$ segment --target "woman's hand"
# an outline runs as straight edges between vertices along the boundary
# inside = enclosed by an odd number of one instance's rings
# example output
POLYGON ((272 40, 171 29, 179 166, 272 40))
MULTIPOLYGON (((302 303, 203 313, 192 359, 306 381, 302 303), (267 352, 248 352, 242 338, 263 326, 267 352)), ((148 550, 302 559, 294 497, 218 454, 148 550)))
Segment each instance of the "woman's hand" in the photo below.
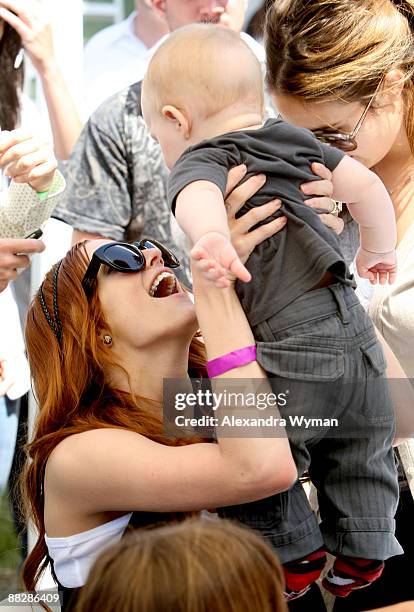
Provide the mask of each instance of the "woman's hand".
MULTIPOLYGON (((276 219, 272 219, 266 224, 250 232, 251 228, 273 215, 281 207, 281 201, 276 199, 251 210, 237 220, 235 216, 242 207, 266 182, 266 177, 262 175, 253 176, 239 186, 246 173, 246 166, 241 165, 231 169, 228 176, 225 201, 228 215, 228 219, 232 242, 242 262, 246 261, 256 246, 268 238, 276 234, 285 226, 287 219, 283 216, 276 219)), ((301 189, 304 194, 314 196, 304 202, 313 208, 323 209, 328 212, 320 214, 321 220, 325 225, 339 234, 343 231, 344 223, 337 215, 331 213, 333 202, 331 197, 333 192, 332 174, 324 165, 315 162, 311 166, 312 171, 322 179, 302 184, 301 189)))
POLYGON ((16 183, 27 183, 37 192, 48 191, 52 183, 57 166, 57 162, 51 148, 37 137, 25 130, 21 129, 17 129, 9 132, 5 131, 0 132, 0 168, 4 169, 4 174, 9 177, 16 183))
POLYGON ((42 252, 46 247, 42 241, 34 239, 0 239, 0 293, 7 287, 8 283, 16 278, 19 270, 27 268, 30 264, 29 255, 42 252))
POLYGON ((321 221, 328 227, 335 231, 338 235, 343 231, 344 223, 342 219, 338 217, 336 213, 332 213, 333 203, 332 197, 333 193, 332 174, 329 169, 322 164, 315 162, 311 164, 311 169, 313 173, 322 179, 301 184, 301 190, 304 195, 311 196, 315 196, 306 200, 305 204, 313 208, 326 210, 328 212, 320 214, 321 221))
POLYGON ((34 67, 41 75, 53 65, 55 61, 52 32, 49 20, 46 15, 39 2, 35 0, 0 0, 0 15, 21 37, 23 46, 27 52, 34 67))
POLYGON ((251 210, 237 220, 235 216, 249 198, 253 196, 266 182, 266 177, 262 175, 251 176, 243 185, 238 185, 247 172, 246 166, 241 165, 231 169, 228 175, 225 200, 232 243, 241 260, 244 264, 256 246, 282 229, 286 223, 286 216, 271 220, 253 231, 248 231, 258 223, 265 220, 277 211, 281 205, 281 201, 276 199, 251 210))

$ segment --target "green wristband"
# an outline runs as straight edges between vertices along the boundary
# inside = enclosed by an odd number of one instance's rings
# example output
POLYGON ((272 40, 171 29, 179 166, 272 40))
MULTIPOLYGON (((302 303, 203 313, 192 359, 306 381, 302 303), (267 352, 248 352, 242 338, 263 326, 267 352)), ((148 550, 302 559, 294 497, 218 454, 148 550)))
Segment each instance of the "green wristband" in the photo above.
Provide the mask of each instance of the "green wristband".
POLYGON ((41 192, 37 192, 37 196, 38 196, 40 201, 44 201, 48 196, 49 194, 49 190, 41 192))

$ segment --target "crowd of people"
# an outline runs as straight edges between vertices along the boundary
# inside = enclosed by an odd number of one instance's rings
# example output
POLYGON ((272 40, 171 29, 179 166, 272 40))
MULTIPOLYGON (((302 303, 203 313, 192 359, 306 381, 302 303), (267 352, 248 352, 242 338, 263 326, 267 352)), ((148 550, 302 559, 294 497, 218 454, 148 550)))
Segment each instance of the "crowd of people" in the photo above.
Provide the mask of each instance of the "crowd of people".
POLYGON ((95 610, 132 612, 228 610, 361 612, 367 610, 414 611, 412 520, 414 516, 414 368, 412 299, 414 295, 414 0, 267 0, 252 21, 253 38, 244 32, 245 0, 139 0, 129 19, 97 34, 85 47, 85 108, 78 110, 56 62, 49 18, 36 1, 0 0, 0 492, 8 494, 22 545, 22 588, 35 592, 47 568, 61 596, 62 612, 95 610), (260 392, 273 425, 259 421, 257 406, 216 406, 215 418, 242 418, 251 428, 234 431, 221 427, 170 432, 167 426, 165 380, 180 381, 180 391, 231 389, 242 380, 244 394, 260 392), (73 228, 72 243, 29 297, 30 258, 45 251, 41 230, 51 215, 73 228), (50 122, 45 126, 23 91, 25 53, 30 59, 41 81, 50 122), (27 393, 32 383, 37 409, 33 431, 26 435, 27 393), (323 426, 289 427, 290 418, 324 422, 323 426), (276 407, 268 400, 289 388, 291 397, 276 407), (32 521, 36 542, 28 548, 25 528, 32 521))

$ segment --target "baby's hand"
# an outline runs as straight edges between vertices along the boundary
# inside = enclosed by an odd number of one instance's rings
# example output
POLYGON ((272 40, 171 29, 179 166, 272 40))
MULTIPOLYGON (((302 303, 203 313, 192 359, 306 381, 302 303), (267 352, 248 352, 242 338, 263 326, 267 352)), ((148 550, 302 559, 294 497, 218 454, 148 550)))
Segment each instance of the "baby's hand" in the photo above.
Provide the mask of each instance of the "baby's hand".
POLYGON ((207 279, 213 282, 217 287, 224 288, 230 285, 231 280, 238 279, 245 282, 249 282, 252 277, 240 260, 229 238, 223 234, 216 232, 209 232, 200 238, 191 250, 191 256, 197 263, 195 264, 207 279))
POLYGON ((356 258, 356 266, 358 274, 361 278, 366 278, 370 280, 371 284, 378 284, 384 285, 387 283, 392 284, 396 281, 397 263, 397 259, 395 250, 385 253, 372 253, 361 248, 358 251, 356 258))

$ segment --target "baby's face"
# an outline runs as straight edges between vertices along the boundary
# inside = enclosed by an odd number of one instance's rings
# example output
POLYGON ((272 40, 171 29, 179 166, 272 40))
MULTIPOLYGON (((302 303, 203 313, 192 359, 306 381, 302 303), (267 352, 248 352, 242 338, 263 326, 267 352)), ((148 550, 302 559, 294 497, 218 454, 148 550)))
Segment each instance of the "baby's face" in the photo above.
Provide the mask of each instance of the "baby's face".
POLYGON ((159 111, 155 109, 150 96, 146 95, 144 86, 142 93, 141 104, 144 119, 152 137, 158 142, 161 148, 166 165, 170 170, 181 155, 191 144, 186 140, 178 122, 171 118, 167 118, 159 111))

